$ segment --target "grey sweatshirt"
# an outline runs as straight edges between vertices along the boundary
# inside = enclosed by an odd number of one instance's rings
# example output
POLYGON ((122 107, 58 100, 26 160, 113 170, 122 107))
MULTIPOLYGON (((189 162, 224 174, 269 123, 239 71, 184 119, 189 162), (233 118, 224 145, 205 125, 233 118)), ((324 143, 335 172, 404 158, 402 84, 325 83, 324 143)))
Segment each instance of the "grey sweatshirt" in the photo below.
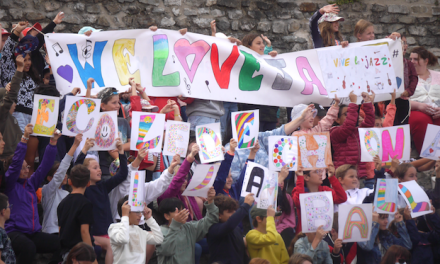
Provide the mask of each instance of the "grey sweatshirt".
POLYGON ((202 116, 216 119, 220 119, 220 117, 224 115, 224 111, 223 102, 221 101, 217 101, 198 99, 194 99, 193 103, 187 105, 186 109, 186 113, 188 117, 193 116, 202 116))
POLYGON ((57 208, 59 204, 69 193, 69 192, 59 188, 65 177, 67 171, 70 165, 73 158, 67 154, 66 155, 61 162, 59 167, 55 174, 50 182, 42 187, 42 203, 44 215, 42 229, 43 232, 51 234, 55 233, 59 233, 59 230, 57 214, 57 208))

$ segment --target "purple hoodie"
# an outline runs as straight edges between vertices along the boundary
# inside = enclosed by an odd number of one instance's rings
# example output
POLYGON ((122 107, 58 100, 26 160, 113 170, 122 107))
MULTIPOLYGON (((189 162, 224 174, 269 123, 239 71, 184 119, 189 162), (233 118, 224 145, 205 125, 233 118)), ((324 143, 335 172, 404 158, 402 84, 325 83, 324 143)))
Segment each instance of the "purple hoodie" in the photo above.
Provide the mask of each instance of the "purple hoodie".
POLYGON ((39 167, 29 179, 20 179, 19 177, 27 149, 27 144, 20 142, 17 146, 13 159, 5 175, 6 188, 5 193, 9 199, 9 203, 12 204, 10 219, 5 224, 5 229, 7 233, 17 231, 28 234, 32 234, 41 231, 41 227, 39 220, 36 191, 44 180, 47 174, 52 167, 56 157, 57 150, 56 146, 49 144, 46 148, 45 154, 39 167))

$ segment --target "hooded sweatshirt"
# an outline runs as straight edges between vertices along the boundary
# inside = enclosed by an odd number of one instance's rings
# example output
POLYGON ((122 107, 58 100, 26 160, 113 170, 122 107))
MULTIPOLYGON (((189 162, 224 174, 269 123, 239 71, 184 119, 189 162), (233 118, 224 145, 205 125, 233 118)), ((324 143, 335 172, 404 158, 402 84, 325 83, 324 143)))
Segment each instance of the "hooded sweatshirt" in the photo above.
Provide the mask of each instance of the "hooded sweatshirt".
POLYGON ((193 116, 202 116, 216 119, 220 119, 224 114, 224 110, 223 103, 222 101, 218 101, 199 99, 192 99, 194 100, 187 99, 185 102, 188 104, 186 108, 186 113, 188 117, 193 116))

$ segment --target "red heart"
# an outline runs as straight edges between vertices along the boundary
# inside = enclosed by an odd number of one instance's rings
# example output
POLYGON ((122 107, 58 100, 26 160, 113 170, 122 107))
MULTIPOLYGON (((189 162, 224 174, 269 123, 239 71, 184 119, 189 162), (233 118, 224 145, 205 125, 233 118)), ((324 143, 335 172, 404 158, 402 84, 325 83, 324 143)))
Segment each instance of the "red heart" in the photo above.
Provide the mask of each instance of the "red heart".
POLYGON ((389 64, 389 67, 391 67, 391 64, 389 64))
POLYGON ((430 147, 429 152, 432 153, 433 151, 432 147, 431 149, 430 147))
POLYGON ((354 85, 355 85, 354 81, 353 84, 354 85))

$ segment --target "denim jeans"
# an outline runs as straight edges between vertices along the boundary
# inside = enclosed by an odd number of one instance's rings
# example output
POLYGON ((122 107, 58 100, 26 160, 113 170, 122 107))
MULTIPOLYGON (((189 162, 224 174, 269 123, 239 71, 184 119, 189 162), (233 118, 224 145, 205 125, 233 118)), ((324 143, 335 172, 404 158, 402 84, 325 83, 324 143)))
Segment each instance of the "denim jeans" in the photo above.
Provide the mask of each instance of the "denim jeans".
POLYGON ((195 129, 197 126, 209 124, 214 123, 218 123, 221 121, 218 119, 202 116, 190 116, 189 118, 188 116, 188 121, 190 124, 190 130, 196 131, 195 130, 195 129))
POLYGON ((19 112, 15 112, 12 114, 16 119, 17 121, 19 126, 23 133, 24 133, 24 128, 25 130, 26 125, 31 123, 32 115, 27 114, 25 113, 19 112))
POLYGON ((223 102, 223 106, 225 110, 225 114, 220 118, 221 126, 221 130, 222 138, 225 138, 226 136, 226 132, 228 127, 228 123, 232 122, 231 121, 231 114, 232 112, 236 112, 238 111, 238 107, 237 103, 225 102, 223 102))

